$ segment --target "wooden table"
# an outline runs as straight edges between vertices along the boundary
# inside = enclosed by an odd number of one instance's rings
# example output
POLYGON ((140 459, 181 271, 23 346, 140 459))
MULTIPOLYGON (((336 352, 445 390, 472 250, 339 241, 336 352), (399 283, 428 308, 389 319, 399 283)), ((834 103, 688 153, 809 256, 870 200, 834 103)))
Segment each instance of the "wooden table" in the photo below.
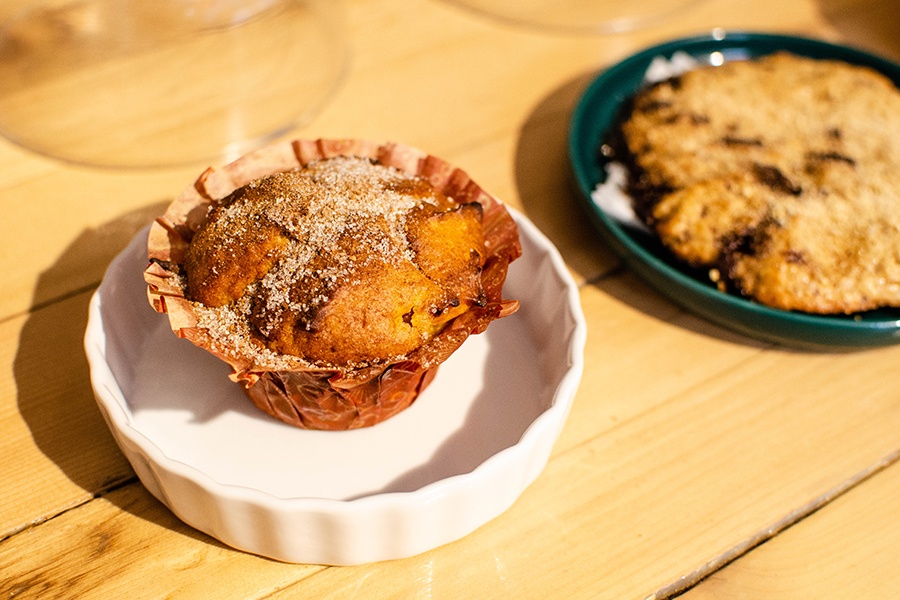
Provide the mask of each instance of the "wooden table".
POLYGON ((351 567, 284 564, 233 550, 183 524, 145 490, 113 442, 93 399, 82 344, 88 301, 109 262, 205 165, 153 170, 110 170, 66 165, 0 141, 0 199, 3 211, 0 267, 6 281, 0 293, 0 330, 3 366, 0 401, 0 598, 664 598, 684 592, 684 598, 894 598, 900 586, 900 346, 845 352, 806 352, 760 343, 705 322, 666 300, 625 269, 588 226, 567 181, 565 139, 568 118, 585 84, 604 67, 646 45, 716 27, 795 33, 848 42, 900 60, 897 13, 893 0, 705 0, 662 23, 619 35, 573 35, 505 24, 438 0, 349 0, 345 5, 352 64, 343 87, 314 122, 290 137, 351 137, 400 141, 428 150, 465 168, 482 185, 529 216, 558 246, 578 282, 589 328, 584 377, 566 426, 543 473, 507 512, 461 540, 408 559, 351 567))

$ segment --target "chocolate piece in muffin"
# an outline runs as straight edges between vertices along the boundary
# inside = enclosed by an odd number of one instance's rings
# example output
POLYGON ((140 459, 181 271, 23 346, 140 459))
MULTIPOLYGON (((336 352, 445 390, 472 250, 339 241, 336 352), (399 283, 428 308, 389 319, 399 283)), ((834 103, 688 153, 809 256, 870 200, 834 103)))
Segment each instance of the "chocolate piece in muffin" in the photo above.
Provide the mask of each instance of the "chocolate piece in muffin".
POLYGON ((630 190, 640 214, 675 255, 695 267, 708 268, 723 289, 731 289, 776 308, 817 313, 850 313, 886 306, 900 306, 900 92, 889 79, 870 69, 837 61, 812 59, 781 53, 753 60, 728 62, 719 67, 703 67, 646 88, 636 95, 620 130, 619 156, 630 168, 630 190))

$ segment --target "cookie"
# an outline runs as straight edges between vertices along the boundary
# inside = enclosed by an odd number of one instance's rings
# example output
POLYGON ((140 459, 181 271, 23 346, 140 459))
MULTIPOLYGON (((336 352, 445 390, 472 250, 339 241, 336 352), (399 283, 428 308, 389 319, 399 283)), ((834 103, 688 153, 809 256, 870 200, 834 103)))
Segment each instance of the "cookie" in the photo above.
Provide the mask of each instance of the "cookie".
POLYGON ((851 313, 887 306, 900 306, 900 92, 889 79, 871 69, 832 60, 816 60, 782 52, 757 59, 726 62, 723 66, 699 68, 648 87, 634 96, 620 127, 617 155, 630 169, 628 190, 635 200, 636 210, 673 254, 691 266, 706 269, 720 287, 776 308, 822 314, 851 313))

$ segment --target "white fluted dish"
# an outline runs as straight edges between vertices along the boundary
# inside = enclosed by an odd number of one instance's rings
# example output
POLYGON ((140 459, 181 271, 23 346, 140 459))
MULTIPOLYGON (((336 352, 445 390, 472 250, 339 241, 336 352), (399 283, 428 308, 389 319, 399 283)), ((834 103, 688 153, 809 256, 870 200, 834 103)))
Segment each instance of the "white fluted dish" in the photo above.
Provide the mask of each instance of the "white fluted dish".
POLYGON ((516 212, 524 255, 511 266, 503 297, 522 300, 517 314, 492 323, 485 333, 471 337, 441 368, 433 383, 408 410, 371 428, 342 432, 307 431, 288 426, 258 411, 227 376, 230 367, 172 333, 164 316, 154 312, 147 303, 142 271, 146 263, 146 229, 111 264, 91 303, 85 343, 96 400, 116 440, 146 488, 186 523, 237 549, 288 562, 348 565, 412 556, 463 537, 508 509, 543 470, 568 413, 582 373, 585 326, 577 289, 556 249, 528 219, 516 212))

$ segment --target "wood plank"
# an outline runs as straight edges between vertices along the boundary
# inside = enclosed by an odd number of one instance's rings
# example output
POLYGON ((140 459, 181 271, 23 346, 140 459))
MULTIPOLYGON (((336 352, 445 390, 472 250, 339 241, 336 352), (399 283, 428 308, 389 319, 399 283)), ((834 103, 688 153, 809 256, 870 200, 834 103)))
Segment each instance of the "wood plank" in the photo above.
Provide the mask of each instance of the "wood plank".
MULTIPOLYGON (((413 558, 357 567, 327 569, 275 592, 273 597, 410 597, 420 593, 426 583, 433 597, 500 596, 523 590, 555 590, 561 597, 637 598, 655 590, 672 593, 705 575, 741 547, 782 528, 794 514, 839 492, 843 486, 899 450, 895 434, 900 424, 892 376, 900 348, 822 355, 783 351, 753 352, 732 340, 713 345, 690 343, 715 333, 688 315, 676 312, 672 328, 660 327, 655 314, 637 311, 632 318, 658 345, 659 395, 637 396, 644 408, 616 418, 631 399, 612 386, 610 395, 580 393, 558 449, 544 473, 509 511, 463 540, 413 558), (730 344, 737 344, 731 367, 699 382, 674 359, 687 352, 696 360, 719 355, 730 344), (589 418, 602 420, 595 437, 584 435, 589 418), (673 385, 665 397, 665 382, 673 385)), ((162 576, 174 569, 164 559, 169 543, 123 526, 116 551, 148 557, 141 567, 162 576)), ((600 329, 604 303, 620 302, 596 287, 587 287, 581 292, 595 332, 600 329)), ((611 351, 607 378, 636 379, 648 366, 611 351)), ((24 552, 37 552, 36 561, 49 561, 39 544, 17 542, 28 531, 8 539, 10 565, 25 559, 24 552)), ((215 571, 205 562, 185 573, 185 580, 208 581, 215 571)), ((110 590, 140 578, 134 570, 119 574, 108 572, 110 590)), ((51 539, 69 512, 34 529, 51 539)), ((263 586, 266 575, 255 568, 245 576, 263 586)), ((89 567, 67 563, 63 572, 82 573, 89 567)), ((242 553, 226 553, 225 563, 244 560, 242 553)), ((101 553, 94 558, 95 565, 114 559, 101 553)), ((179 583, 158 590, 177 594, 179 583)), ((606 344, 608 340, 600 336, 591 343, 606 344)))
POLYGON ((85 292, 29 314, 0 323, 0 337, 15 342, 0 346, 3 367, 0 383, 0 457, 0 539, 87 501, 99 493, 134 477, 133 471, 116 445, 96 404, 89 383, 88 368, 82 341, 87 319, 87 308, 90 292, 85 292))
POLYGON ((264 598, 271 593, 309 577, 323 567, 285 564, 232 550, 184 525, 139 484, 132 484, 72 510, 38 527, 30 529, 0 543, 0 597, 20 599, 53 599, 168 598, 241 599, 264 598))
POLYGON ((738 369, 768 346, 696 318, 662 296, 623 268, 594 282, 581 292, 582 306, 588 322, 588 337, 585 352, 585 367, 581 385, 581 390, 592 390, 593 394, 581 396, 573 407, 566 429, 556 448, 558 453, 601 436, 678 395, 688 395, 694 387, 738 369))
POLYGON ((7 283, 0 292, 0 319, 26 312, 30 306, 38 306, 99 283, 110 261, 127 243, 136 231, 159 215, 172 196, 192 181, 187 173, 148 174, 116 173, 97 178, 96 173, 83 169, 65 168, 4 190, 4 243, 0 258, 0 265, 7 277, 7 283))
MULTIPOLYGON (((592 238, 565 183, 565 124, 582 86, 601 67, 643 45, 717 25, 839 36, 841 30, 813 0, 783 6, 773 1, 706 2, 665 24, 626 36, 564 36, 505 26, 430 0, 401 4, 352 0, 348 9, 355 58, 347 84, 314 123, 300 133, 308 137, 349 135, 409 142, 456 161, 494 193, 528 213, 558 245, 580 282, 590 330, 585 377, 570 418, 546 471, 511 510, 463 540, 410 559, 343 569, 279 564, 228 549, 183 525, 135 483, 92 401, 81 345, 88 294, 117 250, 197 174, 198 168, 137 172, 101 171, 58 165, 0 142, 0 186, 4 191, 4 236, 0 264, 7 278, 0 294, 0 335, 5 339, 0 387, 0 490, 0 593, 22 597, 115 597, 144 594, 148 597, 438 597, 545 596, 631 598, 675 593, 847 489, 897 455, 900 412, 893 383, 900 347, 845 353, 792 352, 752 342, 697 319, 668 302, 616 266, 619 262, 592 238)), ((871 511, 847 557, 822 556, 823 565, 868 559, 864 546, 869 533, 893 548, 897 537, 878 528, 891 519, 896 483, 869 492, 882 473, 841 497, 832 506, 866 492, 858 506, 834 513, 836 538, 855 534, 855 524, 871 511)), ((804 552, 819 539, 817 527, 809 539, 789 543, 787 554, 804 552)), ((836 589, 876 591, 884 579, 859 587, 835 578, 836 589)), ((765 555, 747 569, 775 568, 765 555)), ((799 525, 832 514, 829 505, 799 525)), ((879 578, 890 562, 868 571, 879 578)), ((797 573, 806 582, 815 573, 797 573)))
MULTIPOLYGON (((561 598, 643 598, 652 593, 667 596, 689 586, 743 550, 779 530, 813 506, 821 505, 900 450, 896 435, 900 420, 893 375, 900 347, 843 354, 811 354, 776 350, 755 353, 709 378, 674 391, 658 403, 619 421, 613 418, 629 399, 603 395, 597 382, 591 385, 594 395, 579 394, 557 451, 544 473, 510 511, 461 541, 418 557, 374 565, 329 570, 275 597, 289 597, 293 593, 355 597, 362 578, 366 579, 365 598, 413 597, 426 577, 434 597, 500 596, 523 590, 552 590, 561 598), (615 425, 581 444, 580 404, 590 404, 595 416, 615 425)), ((709 335, 706 325, 685 315, 680 331, 655 357, 660 379, 677 384, 679 370, 674 360, 689 349, 688 337, 709 335)), ((637 379, 650 367, 610 351, 609 378, 637 379)), ((698 361, 715 357, 722 349, 700 344, 691 355, 698 361)), ((581 295, 586 306, 600 306, 600 291, 587 287, 581 295)))
POLYGON ((822 18, 833 27, 848 44, 867 49, 894 61, 900 62, 900 38, 898 38, 895 20, 896 4, 894 0, 829 0, 820 4, 822 18))
POLYGON ((580 284, 608 272, 619 265, 619 259, 603 244, 599 242, 597 234, 586 219, 586 213, 569 182, 562 113, 552 112, 548 115, 535 116, 526 126, 526 130, 516 143, 505 136, 485 139, 480 144, 459 152, 458 165, 478 181, 492 181, 491 192, 510 206, 526 215, 559 250, 576 282, 580 284), (499 163, 495 160, 498 155, 508 157, 499 163))
POLYGON ((816 598, 821 600, 855 598, 894 598, 900 586, 900 522, 897 511, 900 494, 900 463, 896 462, 789 529, 715 573, 680 597, 684 600, 735 600, 747 598, 765 598, 769 600, 805 598, 816 598))

